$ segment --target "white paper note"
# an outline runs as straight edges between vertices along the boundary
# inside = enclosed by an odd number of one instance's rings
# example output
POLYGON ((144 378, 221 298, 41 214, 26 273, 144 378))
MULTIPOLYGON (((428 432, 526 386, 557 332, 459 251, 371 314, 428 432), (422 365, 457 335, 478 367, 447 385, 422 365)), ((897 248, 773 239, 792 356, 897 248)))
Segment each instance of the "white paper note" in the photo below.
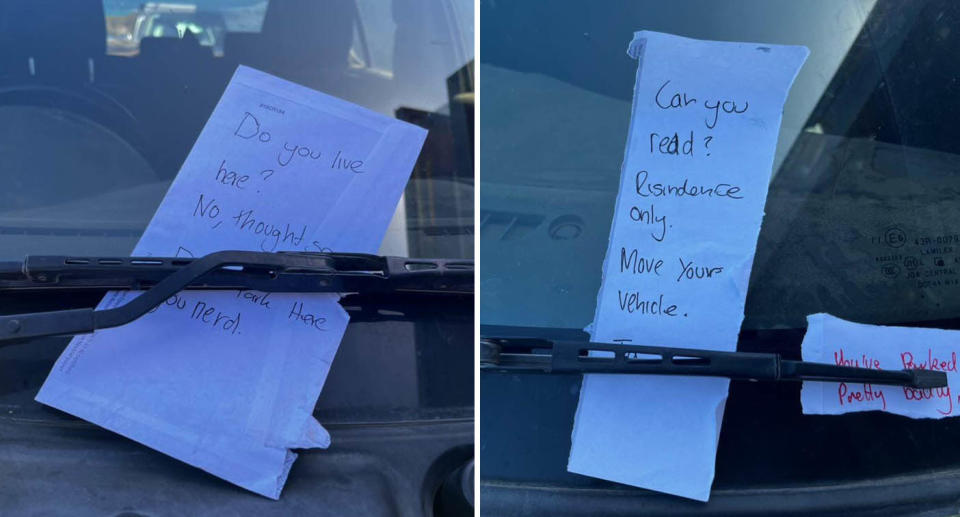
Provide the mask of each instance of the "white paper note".
POLYGON ((948 387, 927 389, 855 383, 804 382, 800 395, 804 414, 838 414, 863 411, 883 411, 915 418, 942 418, 960 414, 960 400, 951 386, 960 386, 960 375, 957 371, 957 355, 960 350, 960 331, 936 329, 871 325, 849 322, 827 314, 815 314, 807 317, 808 327, 802 345, 802 360, 864 368, 894 370, 908 369, 924 369, 947 372, 948 387))
MULTIPOLYGON (((636 33, 627 53, 639 60, 630 129, 594 321, 588 330, 595 342, 734 350, 743 316, 746 289, 764 207, 783 106, 791 84, 808 53, 805 47, 696 40, 643 30, 636 33)), ((712 484, 716 448, 728 385, 726 379, 604 375, 584 377, 574 428, 568 470, 577 473, 706 501, 712 484)))
MULTIPOLYGON (((288 448, 328 447, 331 438, 311 414, 349 319, 335 294, 294 294, 227 291, 193 292, 176 294, 152 313, 126 326, 74 338, 54 366, 36 400, 116 432, 266 497, 278 498, 296 455, 288 448)), ((134 251, 133 255, 198 256, 220 250, 376 252, 427 134, 422 129, 246 67, 239 67, 134 251)), ((101 309, 119 305, 137 294, 112 292, 100 304, 101 309)))

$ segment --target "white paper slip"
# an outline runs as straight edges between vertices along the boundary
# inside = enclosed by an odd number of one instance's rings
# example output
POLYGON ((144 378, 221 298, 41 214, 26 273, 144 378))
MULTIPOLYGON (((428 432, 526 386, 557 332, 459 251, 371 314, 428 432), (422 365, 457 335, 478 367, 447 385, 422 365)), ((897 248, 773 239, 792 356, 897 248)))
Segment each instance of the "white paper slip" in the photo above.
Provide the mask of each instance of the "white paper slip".
POLYGON ((882 411, 914 418, 943 418, 960 414, 960 399, 951 387, 960 385, 960 375, 957 370, 957 356, 960 351, 960 331, 939 329, 883 326, 854 323, 823 313, 807 316, 808 326, 802 345, 802 359, 807 361, 865 368, 894 370, 909 369, 923 369, 946 372, 948 387, 925 389, 857 383, 836 383, 804 381, 800 397, 804 414, 838 414, 863 411, 882 411))
MULTIPOLYGON (((331 438, 311 415, 349 318, 334 294, 295 294, 228 291, 179 293, 151 313, 126 326, 74 338, 57 361, 36 400, 116 432, 266 497, 278 498, 296 455, 289 448, 328 447, 331 438)), ((198 256, 224 249, 275 251, 326 251, 376 253, 425 138, 425 130, 246 67, 239 67, 134 251, 133 255, 198 256)), ((100 309, 121 305, 138 293, 111 292, 100 303, 100 309)))
MULTIPOLYGON (((746 289, 764 207, 783 107, 789 88, 809 52, 805 47, 697 40, 643 30, 635 34, 627 52, 638 61, 632 115, 615 211, 593 323, 588 329, 594 342, 734 350, 743 316, 746 289)), ((568 471, 704 501, 708 499, 728 383, 726 379, 594 374, 585 376, 573 430, 568 471)))

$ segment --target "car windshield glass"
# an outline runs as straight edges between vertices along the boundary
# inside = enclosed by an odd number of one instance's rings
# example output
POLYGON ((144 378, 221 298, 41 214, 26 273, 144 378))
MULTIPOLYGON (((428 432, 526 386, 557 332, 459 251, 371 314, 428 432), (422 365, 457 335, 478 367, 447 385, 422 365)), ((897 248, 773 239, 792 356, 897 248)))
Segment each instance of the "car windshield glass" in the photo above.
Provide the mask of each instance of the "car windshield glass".
MULTIPOLYGON (((148 2, 129 0, 8 0, 0 4, 0 260, 22 260, 26 255, 125 256, 133 249, 238 65, 249 66, 428 129, 426 142, 379 251, 383 255, 437 258, 473 258, 473 91, 474 7, 472 1, 342 0, 211 0, 148 2)), ((357 299, 346 299, 352 318, 319 407, 326 422, 472 415, 472 386, 458 378, 472 373, 472 303, 431 305, 430 301, 395 301, 381 313, 359 308, 357 299)), ((0 348, 0 404, 6 417, 50 417, 55 413, 31 400, 68 339, 48 338, 0 348)), ((3 293, 0 310, 6 314, 95 306, 103 291, 79 293, 3 293)))
POLYGON ((201 0, 193 2, 144 2, 125 0, 15 1, 0 4, 0 169, 5 185, 0 191, 0 259, 22 258, 25 254, 126 255, 133 248, 238 64, 250 66, 429 129, 429 137, 381 249, 382 254, 460 258, 472 256, 473 189, 472 170, 472 101, 473 15, 471 2, 453 1, 428 2, 351 0, 316 2, 301 0, 201 0))
MULTIPOLYGON (((960 45, 960 4, 943 0, 907 2, 876 0, 802 2, 749 0, 722 3, 682 0, 671 3, 616 1, 599 10, 571 1, 552 9, 550 24, 542 23, 543 10, 526 3, 481 3, 482 176, 480 233, 482 273, 480 287, 482 325, 538 327, 547 335, 554 329, 582 329, 592 321, 624 155, 637 62, 625 54, 634 31, 644 29, 703 39, 806 45, 811 52, 786 101, 766 208, 751 274, 739 350, 773 352, 799 360, 806 315, 823 312, 858 322, 960 328, 960 213, 957 208, 960 138, 952 122, 960 110, 960 66, 954 56, 960 45)), ((720 438, 715 488, 851 479, 918 472, 960 463, 960 447, 951 445, 960 425, 955 419, 913 420, 878 412, 832 417, 800 415, 799 385, 733 383, 720 438)), ((492 374, 482 376, 481 436, 485 477, 592 485, 602 482, 565 472, 580 379, 576 376, 520 376, 492 374), (512 459, 520 455, 532 459, 521 465, 512 459), (536 443, 521 437, 535 433, 536 443)))

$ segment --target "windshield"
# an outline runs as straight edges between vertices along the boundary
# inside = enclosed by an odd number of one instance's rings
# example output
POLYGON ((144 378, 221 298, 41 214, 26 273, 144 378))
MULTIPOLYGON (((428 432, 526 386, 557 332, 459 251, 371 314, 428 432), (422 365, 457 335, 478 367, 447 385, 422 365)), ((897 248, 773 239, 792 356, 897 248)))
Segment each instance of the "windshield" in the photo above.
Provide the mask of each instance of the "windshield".
MULTIPOLYGON (((758 0, 715 2, 684 0, 671 3, 615 1, 598 10, 576 2, 559 2, 543 25, 544 10, 528 4, 481 2, 482 173, 480 234, 481 250, 481 332, 493 336, 505 326, 537 327, 543 335, 584 327, 592 321, 619 183, 637 63, 625 54, 634 31, 644 29, 703 39, 805 45, 811 51, 786 100, 766 209, 751 275, 739 345, 741 351, 777 352, 799 360, 806 315, 821 312, 860 322, 960 328, 960 214, 957 210, 960 142, 953 120, 960 109, 960 66, 954 56, 960 45, 960 4, 943 0, 904 2, 877 0, 795 2, 758 0)), ((960 427, 956 420, 915 420, 875 413, 830 417, 801 415, 798 385, 733 383, 720 438, 715 488, 771 486, 802 482, 816 483, 913 473, 956 465, 960 456, 953 437, 960 427)), ((604 482, 565 472, 580 376, 523 376, 493 374, 481 376, 483 478, 603 486, 604 482)))
POLYGON ((430 135, 380 251, 386 255, 472 258, 473 188, 472 161, 472 114, 473 4, 459 0, 413 1, 200 0, 193 2, 145 2, 126 0, 16 1, 0 4, 0 173, 6 182, 0 192, 0 259, 16 259, 28 254, 129 255, 237 66, 241 63, 427 128, 430 135))
MULTIPOLYGON (((0 260, 22 260, 26 255, 129 256, 238 65, 249 66, 428 129, 428 137, 378 253, 385 255, 436 258, 473 258, 473 74, 474 6, 470 0, 327 0, 210 0, 155 2, 127 0, 13 0, 0 3, 0 248, 0 260)), ((473 417, 472 372, 472 304, 400 298, 370 302, 356 296, 343 300, 352 318, 317 410, 322 421, 332 423, 473 417)), ((32 400, 69 338, 46 338, 0 348, 0 418, 68 418, 32 400)), ((9 314, 95 306, 104 292, 87 291, 80 293, 5 293, 0 299, 0 313, 9 314)))

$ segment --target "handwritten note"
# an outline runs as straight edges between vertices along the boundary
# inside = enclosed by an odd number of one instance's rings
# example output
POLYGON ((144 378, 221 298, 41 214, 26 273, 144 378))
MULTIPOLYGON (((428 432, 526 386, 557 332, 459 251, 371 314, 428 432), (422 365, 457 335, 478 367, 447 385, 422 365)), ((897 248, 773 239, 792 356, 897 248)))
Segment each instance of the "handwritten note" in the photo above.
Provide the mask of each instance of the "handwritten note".
MULTIPOLYGON (((594 322, 587 330, 597 342, 735 350, 744 308, 745 294, 762 216, 783 107, 789 87, 808 53, 805 47, 706 41, 646 31, 636 33, 627 53, 638 61, 632 118, 594 322)), ((574 426, 568 467, 569 471, 705 501, 712 481, 718 436, 729 383, 725 379, 649 376, 586 375, 574 426)))
POLYGON ((936 329, 869 325, 846 321, 827 314, 815 314, 807 317, 808 327, 802 345, 802 358, 809 361, 873 369, 925 369, 947 372, 948 386, 942 388, 924 389, 856 383, 832 383, 805 381, 800 395, 804 414, 838 414, 863 411, 883 411, 915 418, 941 418, 960 414, 960 396, 950 387, 960 385, 957 356, 960 351, 960 331, 936 329))
MULTIPOLYGON (((311 415, 349 318, 334 294, 292 294, 245 291, 189 292, 176 294, 150 314, 126 326, 75 338, 59 357, 36 400, 116 432, 264 496, 278 498, 296 455, 289 448, 328 447, 331 437, 311 415)), ((193 257, 220 250, 376 252, 426 136, 424 130, 246 67, 239 67, 134 251, 134 255, 193 257)), ((101 309, 121 305, 139 293, 111 292, 100 304, 101 309)))

